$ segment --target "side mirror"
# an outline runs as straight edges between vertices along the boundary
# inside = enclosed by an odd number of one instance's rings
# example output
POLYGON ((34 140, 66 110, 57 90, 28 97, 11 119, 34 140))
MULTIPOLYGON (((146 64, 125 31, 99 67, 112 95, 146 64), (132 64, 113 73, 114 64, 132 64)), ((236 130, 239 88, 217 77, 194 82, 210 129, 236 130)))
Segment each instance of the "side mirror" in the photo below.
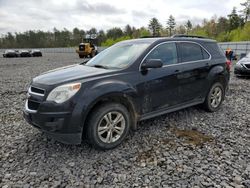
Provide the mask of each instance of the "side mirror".
POLYGON ((144 61, 141 66, 142 71, 143 70, 151 68, 160 68, 164 65, 163 64, 162 60, 158 59, 150 59, 145 61, 144 61))

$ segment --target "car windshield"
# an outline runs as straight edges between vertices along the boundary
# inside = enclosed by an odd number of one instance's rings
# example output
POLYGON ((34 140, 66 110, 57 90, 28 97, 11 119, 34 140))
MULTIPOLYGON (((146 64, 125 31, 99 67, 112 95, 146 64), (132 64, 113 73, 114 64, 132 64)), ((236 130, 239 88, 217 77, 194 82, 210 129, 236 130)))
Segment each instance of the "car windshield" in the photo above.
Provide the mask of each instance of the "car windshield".
POLYGON ((139 57, 144 50, 151 44, 150 42, 136 43, 131 44, 131 43, 122 42, 112 46, 105 50, 100 53, 92 59, 85 64, 88 66, 93 66, 101 68, 114 69, 121 69, 129 66, 135 59, 139 57))

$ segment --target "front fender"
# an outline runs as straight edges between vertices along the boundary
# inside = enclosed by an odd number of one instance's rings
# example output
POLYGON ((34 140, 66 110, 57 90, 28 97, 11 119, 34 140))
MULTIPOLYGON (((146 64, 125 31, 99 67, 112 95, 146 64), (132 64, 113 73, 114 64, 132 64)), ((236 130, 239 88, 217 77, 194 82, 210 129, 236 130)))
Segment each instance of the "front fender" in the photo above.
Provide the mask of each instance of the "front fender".
POLYGON ((84 101, 81 104, 82 111, 83 115, 83 122, 84 122, 89 112, 95 105, 96 104, 103 99, 108 98, 117 97, 121 97, 124 99, 132 106, 134 115, 135 114, 136 116, 138 111, 138 106, 136 101, 137 95, 138 97, 137 91, 132 85, 122 81, 116 80, 108 80, 104 81, 101 81, 92 85, 89 85, 85 87, 79 99, 84 101))
POLYGON ((95 84, 86 88, 83 95, 85 96, 83 97, 90 97, 94 100, 102 96, 112 93, 118 93, 129 96, 133 96, 137 94, 137 90, 130 84, 126 82, 117 80, 105 80, 107 81, 102 81, 95 84))

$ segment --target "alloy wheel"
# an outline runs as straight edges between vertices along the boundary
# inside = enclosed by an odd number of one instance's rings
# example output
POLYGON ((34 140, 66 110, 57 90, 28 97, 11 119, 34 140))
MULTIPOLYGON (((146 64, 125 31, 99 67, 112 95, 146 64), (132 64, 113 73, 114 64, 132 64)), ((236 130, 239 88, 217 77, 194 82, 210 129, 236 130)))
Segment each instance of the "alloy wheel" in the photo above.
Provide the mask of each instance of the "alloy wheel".
POLYGON ((222 100, 222 93, 223 93, 222 89, 218 86, 214 88, 211 94, 210 101, 210 103, 213 108, 217 108, 220 104, 222 100))
POLYGON ((97 129, 98 136, 101 141, 105 143, 112 143, 117 141, 121 137, 124 132, 126 124, 125 118, 124 118, 123 114, 117 111, 111 111, 113 112, 109 112, 104 115, 99 122, 97 129))

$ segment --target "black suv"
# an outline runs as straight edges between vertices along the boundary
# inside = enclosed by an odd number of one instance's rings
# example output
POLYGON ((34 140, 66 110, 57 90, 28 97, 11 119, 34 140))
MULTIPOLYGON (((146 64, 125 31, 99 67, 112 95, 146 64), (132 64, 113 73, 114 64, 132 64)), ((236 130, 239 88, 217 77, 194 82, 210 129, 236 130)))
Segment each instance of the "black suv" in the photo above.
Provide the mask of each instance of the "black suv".
POLYGON ((120 42, 103 51, 85 64, 78 64, 47 72, 33 79, 28 91, 28 98, 25 105, 24 116, 29 123, 63 143, 79 144, 85 136, 90 144, 99 149, 110 149, 119 145, 126 137, 130 129, 136 129, 137 122, 143 120, 191 106, 201 104, 210 112, 216 111, 221 106, 229 80, 229 64, 215 40, 192 37, 177 37, 169 38, 147 38, 131 40, 120 42))

